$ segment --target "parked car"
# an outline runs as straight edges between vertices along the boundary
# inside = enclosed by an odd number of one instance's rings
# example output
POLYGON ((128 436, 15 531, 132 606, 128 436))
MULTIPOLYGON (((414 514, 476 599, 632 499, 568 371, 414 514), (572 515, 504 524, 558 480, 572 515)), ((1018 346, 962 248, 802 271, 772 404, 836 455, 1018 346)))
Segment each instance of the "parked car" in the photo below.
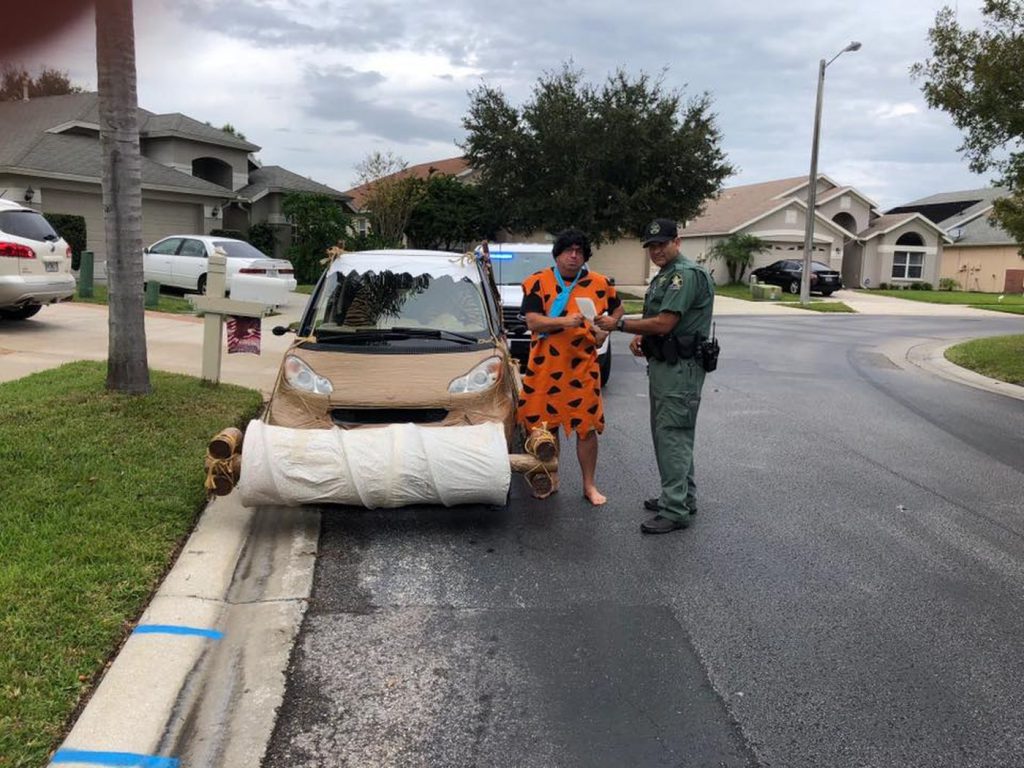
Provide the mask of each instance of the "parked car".
POLYGON ((71 270, 72 253, 68 243, 58 235, 44 217, 35 210, 14 202, 0 199, 0 319, 22 320, 35 316, 43 305, 68 299, 73 296, 76 282, 71 270))
MULTIPOLYGON (((523 298, 522 281, 531 274, 554 265, 551 244, 525 243, 502 243, 489 246, 495 281, 498 287, 502 303, 502 318, 513 356, 519 361, 520 367, 523 372, 528 364, 531 337, 521 310, 523 298)), ((610 375, 611 359, 610 334, 598 350, 598 360, 600 368, 602 387, 606 384, 610 375)))
MULTIPOLYGON (((800 294, 803 262, 799 260, 781 260, 750 272, 759 282, 777 285, 793 294, 800 294)), ((839 272, 820 262, 812 261, 812 272, 810 280, 810 292, 820 292, 822 296, 829 297, 834 291, 843 287, 839 272)))
POLYGON ((227 253, 226 280, 226 290, 230 292, 234 276, 239 274, 260 276, 284 281, 288 291, 294 291, 297 285, 292 264, 287 260, 271 258, 247 242, 231 238, 195 235, 173 235, 161 239, 144 250, 144 280, 205 294, 209 258, 216 247, 220 247, 227 253))

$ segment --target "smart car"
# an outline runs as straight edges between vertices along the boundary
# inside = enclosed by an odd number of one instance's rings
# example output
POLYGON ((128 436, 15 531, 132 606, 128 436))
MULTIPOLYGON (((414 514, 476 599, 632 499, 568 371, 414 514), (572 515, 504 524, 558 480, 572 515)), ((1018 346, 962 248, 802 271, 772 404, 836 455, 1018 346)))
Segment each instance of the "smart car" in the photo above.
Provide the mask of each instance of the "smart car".
POLYGON ((71 270, 71 249, 67 242, 57 234, 48 222, 38 211, 11 201, 0 199, 0 319, 13 320, 24 320, 37 314, 43 305, 68 299, 73 296, 76 282, 71 270))

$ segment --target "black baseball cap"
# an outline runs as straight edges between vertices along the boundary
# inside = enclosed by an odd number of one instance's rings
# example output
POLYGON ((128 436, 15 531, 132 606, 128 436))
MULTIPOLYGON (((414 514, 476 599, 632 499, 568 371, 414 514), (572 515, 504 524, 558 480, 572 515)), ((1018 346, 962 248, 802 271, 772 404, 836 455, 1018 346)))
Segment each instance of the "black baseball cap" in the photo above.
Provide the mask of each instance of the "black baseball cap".
POLYGON ((644 230, 643 235, 643 247, 647 247, 652 244, 668 242, 678 237, 678 227, 676 221, 668 219, 659 218, 650 223, 644 230))

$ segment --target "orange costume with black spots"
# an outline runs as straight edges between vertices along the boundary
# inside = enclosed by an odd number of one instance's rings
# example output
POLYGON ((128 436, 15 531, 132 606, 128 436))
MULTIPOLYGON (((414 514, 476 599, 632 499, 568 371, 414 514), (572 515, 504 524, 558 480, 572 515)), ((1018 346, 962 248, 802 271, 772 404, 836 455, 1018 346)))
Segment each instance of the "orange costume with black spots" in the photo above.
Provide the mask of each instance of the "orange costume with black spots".
MULTIPOLYGON (((533 333, 530 348, 530 356, 518 405, 517 420, 528 429, 545 422, 553 432, 560 425, 567 434, 574 432, 582 438, 592 432, 602 433, 605 424, 601 395, 600 373, 594 334, 589 325, 560 329, 544 334, 533 333)), ((614 288, 605 276, 589 271, 583 273, 571 288, 569 300, 560 316, 581 312, 575 299, 585 297, 592 300, 598 314, 614 311, 620 303, 614 288)), ((549 316, 553 302, 563 289, 558 283, 552 267, 530 275, 522 284, 524 296, 522 313, 536 312, 549 316)))

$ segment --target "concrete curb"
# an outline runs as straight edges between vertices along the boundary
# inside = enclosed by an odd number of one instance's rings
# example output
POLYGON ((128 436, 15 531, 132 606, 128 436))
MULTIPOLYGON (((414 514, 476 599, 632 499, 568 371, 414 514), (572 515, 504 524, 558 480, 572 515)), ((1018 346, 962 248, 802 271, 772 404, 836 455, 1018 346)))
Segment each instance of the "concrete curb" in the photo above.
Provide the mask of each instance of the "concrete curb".
POLYGON ((965 339, 956 342, 934 341, 917 344, 906 350, 905 359, 910 363, 927 372, 945 379, 978 389, 1018 399, 1024 401, 1024 387, 990 378, 953 364, 944 357, 945 350, 969 339, 965 339))
POLYGON ((278 707, 283 699, 286 668, 311 590, 319 529, 319 513, 303 509, 263 508, 258 511, 242 506, 236 493, 216 499, 207 507, 173 567, 50 764, 67 766, 142 765, 152 768, 175 768, 180 765, 258 766, 271 734, 278 707), (206 761, 190 759, 202 751, 206 761))

